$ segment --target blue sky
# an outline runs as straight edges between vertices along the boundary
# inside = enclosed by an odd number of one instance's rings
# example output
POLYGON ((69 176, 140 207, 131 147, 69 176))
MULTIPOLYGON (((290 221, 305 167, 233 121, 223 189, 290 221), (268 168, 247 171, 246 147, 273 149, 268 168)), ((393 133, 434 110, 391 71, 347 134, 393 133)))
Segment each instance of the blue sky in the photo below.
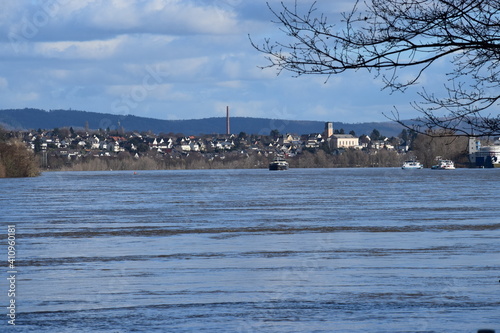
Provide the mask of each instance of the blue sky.
MULTIPOLYGON (((224 116, 228 105, 233 116, 259 117, 296 120, 310 120, 347 122, 386 121, 381 112, 390 112, 396 105, 404 118, 417 116, 409 104, 416 98, 416 90, 391 95, 388 91, 381 91, 382 83, 367 72, 359 71, 332 77, 325 83, 326 77, 318 76, 293 77, 288 72, 277 76, 274 69, 261 70, 258 66, 267 65, 264 55, 256 51, 249 42, 248 35, 257 43, 267 37, 280 37, 279 27, 271 22, 272 16, 263 0, 3 0, 0 18, 0 109, 29 107, 45 109, 72 109, 125 115, 129 114, 162 119, 189 119, 224 116)), ((338 17, 339 13, 350 9, 354 1, 319 0, 318 7, 330 17, 338 17)), ((439 68, 433 70, 432 79, 425 75, 420 80, 430 86, 443 83, 444 77, 439 68)), ((280 1, 270 0, 271 5, 278 9, 280 1)), ((313 1, 301 0, 300 5, 309 6, 313 1)), ((294 0, 284 0, 288 4, 293 4, 294 0)))

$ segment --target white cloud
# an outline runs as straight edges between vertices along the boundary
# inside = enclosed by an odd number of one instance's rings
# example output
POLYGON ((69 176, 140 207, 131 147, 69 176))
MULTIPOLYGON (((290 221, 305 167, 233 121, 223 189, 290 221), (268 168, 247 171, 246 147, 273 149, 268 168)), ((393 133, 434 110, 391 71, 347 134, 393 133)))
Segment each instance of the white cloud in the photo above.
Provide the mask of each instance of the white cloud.
POLYGON ((6 78, 2 77, 0 77, 0 89, 3 90, 8 88, 8 82, 6 78))
POLYGON ((189 100, 192 98, 187 94, 180 92, 174 90, 174 85, 170 84, 156 84, 151 86, 137 85, 111 85, 106 88, 106 93, 111 97, 113 96, 119 99, 126 99, 130 101, 130 104, 140 104, 147 100, 164 101, 184 101, 189 100))
POLYGON ((228 10, 212 6, 197 4, 193 1, 169 0, 156 0, 152 1, 134 0, 99 0, 97 1, 88 1, 84 4, 66 11, 66 15, 79 17, 81 22, 91 29, 99 29, 121 33, 156 33, 182 35, 191 34, 230 34, 238 31, 238 22, 234 13, 228 10))
POLYGON ((317 105, 309 109, 310 114, 311 114, 315 116, 319 116, 322 118, 331 115, 332 111, 331 109, 323 105, 317 105))
POLYGON ((15 98, 24 102, 38 101, 40 98, 40 94, 39 94, 35 92, 20 92, 15 94, 15 98))
POLYGON ((240 89, 244 87, 244 85, 242 81, 234 80, 230 81, 225 81, 219 82, 218 81, 217 86, 224 88, 239 89, 240 89))
POLYGON ((162 72, 165 77, 174 78, 181 81, 192 80, 194 79, 197 80, 203 79, 207 74, 210 69, 211 60, 206 56, 201 56, 197 57, 176 59, 172 59, 168 61, 158 62, 151 65, 156 68, 162 72))
POLYGON ((229 60, 224 61, 223 68, 223 73, 229 78, 236 78, 240 77, 241 73, 242 67, 239 61, 235 60, 227 59, 229 60))
POLYGON ((52 58, 75 59, 100 59, 109 58, 115 56, 118 48, 124 41, 125 37, 121 36, 111 40, 78 41, 41 42, 36 43, 34 49, 35 53, 44 57, 52 58))

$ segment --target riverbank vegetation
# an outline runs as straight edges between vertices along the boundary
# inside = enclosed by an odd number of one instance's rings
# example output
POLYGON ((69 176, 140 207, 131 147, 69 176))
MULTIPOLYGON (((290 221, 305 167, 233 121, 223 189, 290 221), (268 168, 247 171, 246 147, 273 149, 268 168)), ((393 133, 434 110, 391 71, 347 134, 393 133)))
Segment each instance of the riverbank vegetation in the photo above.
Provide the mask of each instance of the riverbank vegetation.
MULTIPOLYGON (((240 169, 267 168, 269 163, 275 154, 260 154, 256 153, 246 154, 234 151, 208 158, 201 153, 191 153, 187 156, 176 158, 169 158, 161 155, 157 156, 146 155, 138 158, 123 154, 122 156, 100 158, 92 157, 84 158, 73 163, 67 163, 51 160, 56 164, 62 165, 54 170, 69 171, 95 171, 118 170, 171 170, 194 169, 240 169)), ((347 150, 337 155, 328 154, 323 150, 319 149, 315 151, 304 151, 299 154, 286 158, 292 168, 336 168, 359 167, 399 167, 404 160, 408 158, 408 154, 399 154, 393 151, 381 151, 375 154, 370 154, 360 150, 347 150)))
POLYGON ((10 137, 7 133, 0 128, 0 178, 11 177, 31 177, 39 175, 39 168, 37 159, 34 153, 26 148, 26 145, 18 139, 14 137, 10 137))

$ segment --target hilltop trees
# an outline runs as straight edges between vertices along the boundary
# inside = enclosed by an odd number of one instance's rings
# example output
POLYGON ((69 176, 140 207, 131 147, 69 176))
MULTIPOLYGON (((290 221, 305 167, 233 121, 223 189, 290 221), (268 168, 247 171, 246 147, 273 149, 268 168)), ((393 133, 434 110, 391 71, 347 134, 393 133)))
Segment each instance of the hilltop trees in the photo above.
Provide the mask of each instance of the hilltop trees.
POLYGON ((445 136, 464 135, 488 136, 500 134, 500 118, 498 110, 500 72, 500 37, 498 28, 500 24, 500 2, 485 0, 372 0, 367 2, 356 1, 351 11, 343 14, 342 19, 337 22, 329 22, 327 16, 316 11, 316 3, 302 14, 298 8, 297 2, 291 6, 281 3, 279 10, 269 7, 286 37, 282 41, 266 39, 261 45, 251 42, 255 48, 267 55, 270 67, 300 75, 316 74, 330 76, 353 70, 366 69, 384 81, 385 87, 393 91, 403 91, 410 86, 417 85, 423 73, 439 62, 448 62, 453 68, 448 75, 449 82, 445 83, 446 93, 443 97, 423 88, 420 93, 422 101, 412 104, 422 115, 414 122, 406 124, 400 119, 397 109, 388 116, 407 127, 428 135, 438 133, 445 136))

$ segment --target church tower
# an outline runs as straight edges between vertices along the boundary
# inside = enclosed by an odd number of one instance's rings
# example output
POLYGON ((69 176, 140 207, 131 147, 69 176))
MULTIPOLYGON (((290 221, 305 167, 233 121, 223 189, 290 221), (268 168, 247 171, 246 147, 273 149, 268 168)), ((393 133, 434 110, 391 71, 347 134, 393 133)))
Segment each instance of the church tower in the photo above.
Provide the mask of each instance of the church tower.
POLYGON ((324 133, 326 138, 329 138, 334 135, 333 124, 332 122, 326 122, 325 125, 325 129, 324 133))

